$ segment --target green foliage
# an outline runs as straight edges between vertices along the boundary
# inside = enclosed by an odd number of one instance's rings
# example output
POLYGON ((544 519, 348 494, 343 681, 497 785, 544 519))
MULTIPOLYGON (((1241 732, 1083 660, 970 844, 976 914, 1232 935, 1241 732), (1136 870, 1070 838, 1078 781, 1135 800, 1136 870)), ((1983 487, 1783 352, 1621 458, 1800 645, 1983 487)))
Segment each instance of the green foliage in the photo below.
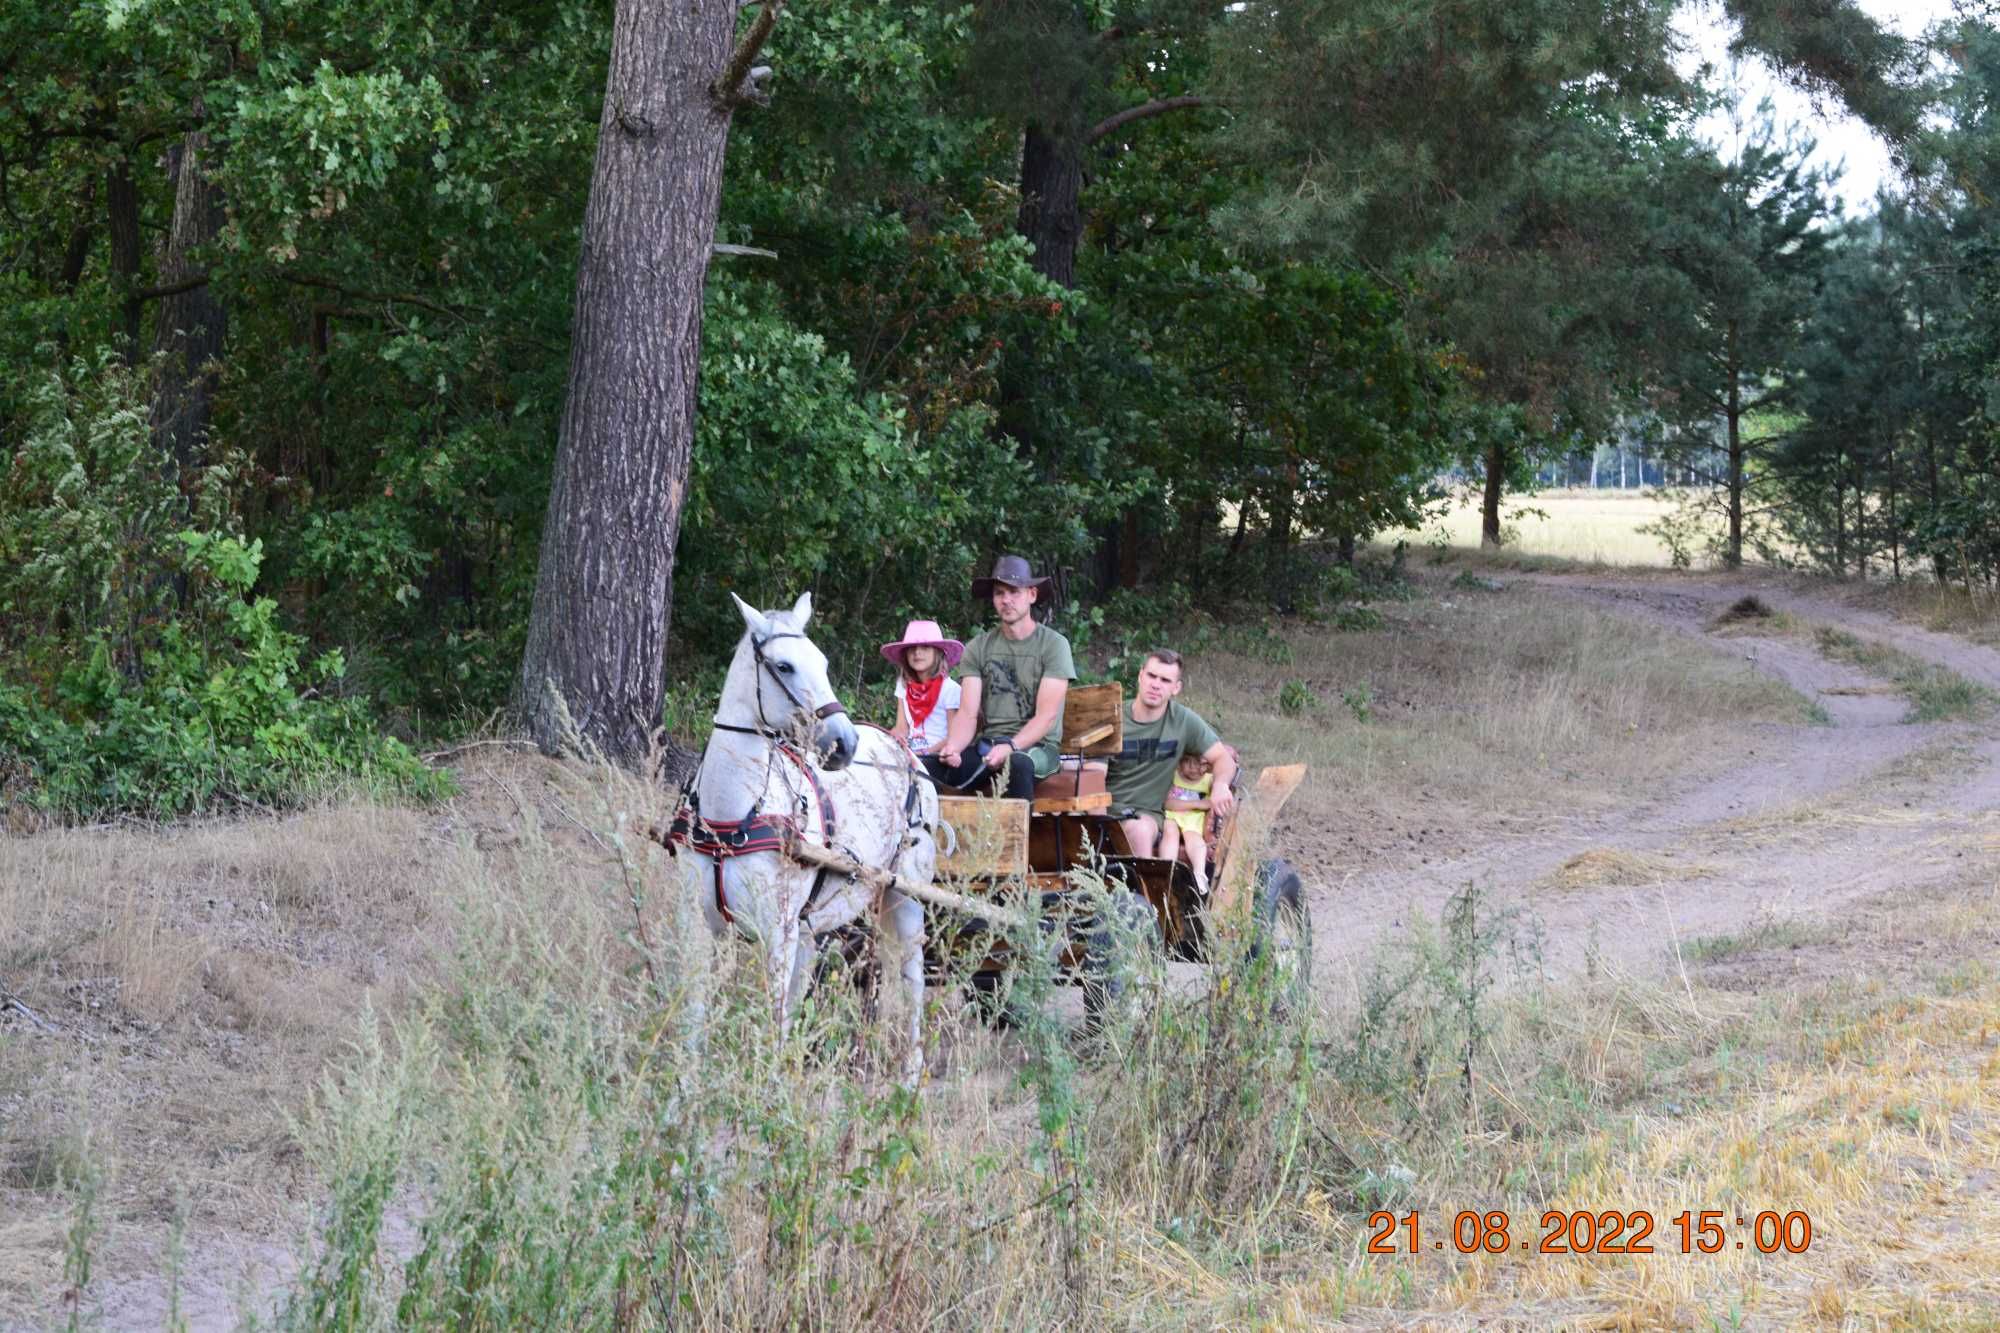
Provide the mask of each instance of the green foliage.
POLYGON ((1417 1135, 1435 1132, 1450 1123, 1476 1122, 1488 1109, 1480 1095, 1479 1067, 1488 1057, 1494 992, 1501 963, 1520 976, 1539 970, 1539 944, 1514 909, 1496 908, 1483 888, 1469 883, 1447 902, 1435 922, 1420 917, 1407 940, 1375 961, 1364 980, 1360 1011, 1332 1067, 1351 1088, 1384 1100, 1417 1135))
POLYGON ((304 637, 282 629, 274 600, 253 596, 263 559, 263 543, 192 523, 227 524, 232 477, 220 463, 187 480, 191 495, 167 480, 141 405, 145 378, 113 360, 72 365, 68 378, 51 375, 35 389, 33 426, 9 473, 0 533, 7 569, 0 577, 0 611, 11 642, 0 687, 0 746, 7 784, 37 804, 75 817, 114 813, 175 814, 245 803, 287 805, 337 783, 353 782, 375 792, 436 795, 449 788, 403 745, 376 733, 360 699, 336 695, 345 666, 338 650, 309 657, 304 637))
POLYGON ((1296 717, 1317 709, 1320 704, 1317 694, 1304 682, 1296 679, 1287 679, 1281 686, 1278 697, 1279 710, 1286 715, 1296 717))

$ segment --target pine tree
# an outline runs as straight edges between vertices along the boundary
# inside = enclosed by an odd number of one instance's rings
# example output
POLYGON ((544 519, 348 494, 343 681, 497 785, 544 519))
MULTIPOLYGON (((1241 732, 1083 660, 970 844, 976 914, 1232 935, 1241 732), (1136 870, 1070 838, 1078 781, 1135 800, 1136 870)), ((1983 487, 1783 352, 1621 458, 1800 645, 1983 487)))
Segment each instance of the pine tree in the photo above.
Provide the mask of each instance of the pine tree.
POLYGON ((1746 490, 1758 449, 1744 434, 1746 413, 1783 406, 1789 388, 1783 376, 1815 292, 1829 223, 1840 211, 1824 172, 1806 166, 1814 145, 1807 139, 1779 137, 1768 101, 1748 120, 1737 116, 1738 141, 1728 157, 1703 152, 1679 156, 1660 193, 1656 245, 1685 283, 1686 301, 1675 305, 1659 379, 1662 411, 1697 438, 1719 441, 1722 475, 1706 477, 1718 489, 1727 524, 1724 559, 1729 568, 1741 565, 1745 541, 1746 490))

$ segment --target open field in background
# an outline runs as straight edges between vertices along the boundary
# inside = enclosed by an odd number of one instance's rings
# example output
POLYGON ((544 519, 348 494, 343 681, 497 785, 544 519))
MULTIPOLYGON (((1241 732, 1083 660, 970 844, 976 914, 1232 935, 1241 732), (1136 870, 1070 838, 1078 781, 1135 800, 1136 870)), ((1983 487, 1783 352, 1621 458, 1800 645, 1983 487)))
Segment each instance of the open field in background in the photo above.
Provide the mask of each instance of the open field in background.
POLYGON ((1735 738, 1750 724, 1808 722, 1809 702, 1723 652, 1696 652, 1666 631, 1519 587, 1495 593, 1481 580, 1437 580, 1434 595, 1382 607, 1384 631, 1334 634, 1307 628, 1281 637, 1240 633, 1190 665, 1184 699, 1257 762, 1306 762, 1314 774, 1287 812, 1285 837, 1308 877, 1332 882, 1351 858, 1391 845, 1442 858, 1493 839, 1584 818, 1658 788, 1667 779, 1705 774, 1735 761, 1735 738), (1298 710, 1285 709, 1288 686, 1298 710))
MULTIPOLYGON (((1637 530, 1673 511, 1674 501, 1651 490, 1592 490, 1552 490, 1525 497, 1509 496, 1503 500, 1502 521, 1507 538, 1502 555, 1533 560, 1547 559, 1618 568, 1668 565, 1670 551, 1658 538, 1637 530)), ((1460 499, 1445 516, 1425 527, 1381 534, 1377 541, 1388 546, 1401 539, 1417 550, 1480 550, 1481 514, 1477 492, 1460 499)))
MULTIPOLYGON (((666 1057, 700 1078, 701 1115, 743 1117, 708 1180, 732 1263, 680 1273, 691 1303, 639 1326, 988 1324, 1307 1328, 1333 1321, 1591 1323, 1632 1327, 1895 1323, 1975 1328, 2000 1309, 1986 1238, 2000 1233, 2000 837, 1960 839, 1954 879, 1890 888, 1832 919, 1750 916, 1728 932, 1656 944, 1658 966, 1608 962, 1565 980, 1543 975, 1533 921, 1471 900, 1478 925, 1412 916, 1353 994, 1322 992, 1304 1031, 1243 1009, 1245 990, 1203 982, 1125 1035, 1131 1058, 1088 1063, 1044 1026, 988 1031, 940 996, 933 1082, 921 1101, 900 1102, 850 1044, 831 1009, 813 1034, 772 1041, 736 966, 715 963, 675 915, 673 870, 643 844, 620 865, 615 816, 653 798, 627 779, 488 748, 465 755, 462 797, 435 815, 339 804, 287 819, 55 831, 0 842, 0 983, 58 1032, 0 1014, 0 1307, 33 1328, 62 1321, 63 1266, 94 1179, 91 1308, 111 1327, 165 1327, 169 1237, 183 1234, 184 1310, 198 1327, 230 1324, 241 1294, 281 1286, 332 1172, 399 1162, 402 1184, 377 1215, 393 1261, 418 1250, 422 1208, 499 1179, 500 1260, 531 1268, 547 1218, 575 1219, 586 1247, 616 1245, 634 1217, 605 1205, 633 1182, 588 1175, 662 1114, 638 1100, 652 1054, 690 1019, 683 999, 650 999, 627 907, 636 889, 679 976, 705 978, 711 1045, 666 1057), (1539 1238, 1542 1209, 1652 1209, 1659 1253, 1646 1257, 1458 1256, 1445 1229, 1460 1209, 1509 1211, 1516 1240, 1539 1238), (1681 1255, 1666 1219, 1681 1209, 1808 1211, 1816 1232, 1807 1255, 1681 1255), (1367 1213, 1418 1211, 1444 1253, 1368 1255, 1367 1213), (334 1070, 341 1115, 314 1117, 311 1090, 334 1070), (400 1024, 393 1041, 353 1047, 385 1015, 400 1024)), ((1516 582, 1501 590, 1445 567, 1366 630, 1235 628, 1189 666, 1189 699, 1257 764, 1303 759, 1314 768, 1275 836, 1308 877, 1328 943, 1348 928, 1338 887, 1349 871, 1536 841, 1732 763, 1746 735, 1815 727, 1806 700, 1750 669, 1726 637, 1708 645, 1516 582)), ((1731 892, 1733 858, 1887 803, 1908 820, 1941 782, 1981 767, 1978 723, 1958 724, 1881 775, 1896 799, 1860 791, 1690 841, 1674 858, 1608 852, 1570 859, 1542 891, 1563 896, 1621 882, 1707 896, 1731 892)))
MULTIPOLYGON (((1426 527, 1382 534, 1376 542, 1383 550, 1406 541, 1415 559, 1503 570, 1607 569, 1666 572, 1670 551, 1658 537, 1637 530, 1672 511, 1675 502, 1650 490, 1553 490, 1506 501, 1502 513, 1510 541, 1498 552, 1481 548, 1478 496, 1461 499, 1444 518, 1426 527)), ((1954 585, 1944 588, 1923 572, 1912 568, 1900 582, 1881 568, 1867 581, 1828 582, 1813 576, 1789 576, 1766 570, 1764 574, 1941 632, 1956 634, 1985 645, 2000 644, 2000 590, 1954 585)), ((1722 571, 1700 562, 1697 574, 1721 575, 1722 571)))

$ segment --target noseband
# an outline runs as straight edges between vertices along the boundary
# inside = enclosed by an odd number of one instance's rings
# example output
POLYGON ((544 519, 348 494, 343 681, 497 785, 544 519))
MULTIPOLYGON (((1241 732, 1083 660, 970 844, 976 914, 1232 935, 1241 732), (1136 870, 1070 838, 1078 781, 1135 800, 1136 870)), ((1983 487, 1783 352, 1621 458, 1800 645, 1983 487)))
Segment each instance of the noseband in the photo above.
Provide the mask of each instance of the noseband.
MULTIPOLYGON (((805 639, 802 633, 785 631, 762 638, 750 637, 754 658, 759 669, 777 685, 798 712, 808 714, 815 720, 823 720, 846 712, 844 705, 836 698, 816 709, 810 709, 765 655, 765 648, 768 643, 785 638, 805 639)), ((715 729, 771 737, 779 734, 778 729, 771 726, 765 714, 761 689, 756 690, 757 711, 757 726, 751 727, 727 723, 718 718, 712 720, 715 729)))

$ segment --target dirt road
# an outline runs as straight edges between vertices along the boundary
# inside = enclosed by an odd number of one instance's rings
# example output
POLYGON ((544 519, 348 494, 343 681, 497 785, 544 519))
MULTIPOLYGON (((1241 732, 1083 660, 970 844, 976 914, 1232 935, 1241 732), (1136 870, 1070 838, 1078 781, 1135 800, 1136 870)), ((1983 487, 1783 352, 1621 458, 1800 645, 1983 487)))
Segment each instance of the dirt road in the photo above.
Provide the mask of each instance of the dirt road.
POLYGON ((1724 580, 1568 575, 1517 575, 1510 580, 1684 634, 1703 651, 1733 651, 1821 706, 1827 723, 1746 728, 1735 760, 1718 776, 1645 794, 1611 817, 1572 821, 1500 838, 1423 866, 1368 867, 1312 884, 1319 982, 1332 995, 1351 993, 1369 956, 1419 911, 1434 919, 1449 897, 1471 882, 1486 888, 1495 907, 1514 907, 1537 937, 1545 971, 1563 975, 1601 960, 1643 971, 1675 967, 1677 952, 1698 939, 1752 932, 1777 939, 1888 889, 1918 889, 1966 875, 1968 851, 1990 850, 2000 830, 2000 734, 1985 722, 1907 723, 1908 702, 1883 681, 1818 653, 1809 637, 1737 632, 1720 639, 1708 627, 1730 603, 1753 593, 1770 608, 1880 642, 2000 693, 2000 652, 1750 576, 1724 580))

